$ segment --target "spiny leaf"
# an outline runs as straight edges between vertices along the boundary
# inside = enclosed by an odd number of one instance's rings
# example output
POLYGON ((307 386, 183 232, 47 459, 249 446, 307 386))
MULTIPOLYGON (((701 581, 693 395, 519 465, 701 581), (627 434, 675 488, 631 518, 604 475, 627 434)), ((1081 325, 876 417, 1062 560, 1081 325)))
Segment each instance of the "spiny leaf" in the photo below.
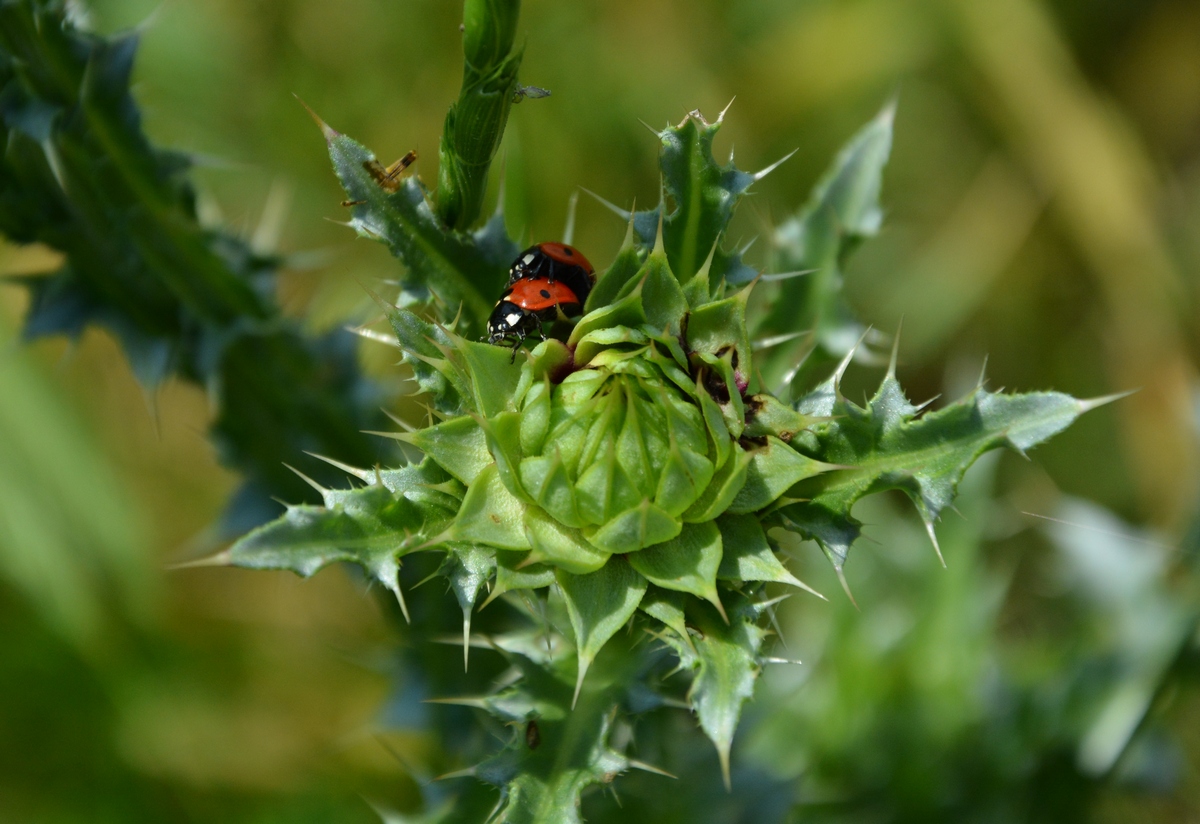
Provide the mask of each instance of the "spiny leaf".
POLYGON ((467 668, 470 636, 471 616, 480 591, 497 569, 496 551, 490 547, 452 544, 448 547, 446 560, 440 572, 449 582, 463 613, 463 636, 464 670, 467 668))
POLYGON ((531 546, 523 522, 526 505, 511 494, 500 478, 498 469, 494 464, 490 464, 480 471, 467 490, 462 506, 457 513, 449 534, 456 541, 483 543, 498 548, 516 550, 528 550, 531 546))
POLYGON ((484 468, 493 462, 484 434, 475 419, 470 416, 461 416, 430 427, 420 429, 412 433, 397 433, 393 437, 416 446, 454 477, 469 486, 484 468))
POLYGON ((536 562, 544 562, 571 573, 585 575, 601 568, 609 559, 610 553, 598 549, 577 530, 563 526, 537 507, 531 506, 526 509, 524 519, 526 533, 533 550, 529 560, 536 562))
POLYGON ((790 573, 774 554, 759 519, 755 515, 746 514, 742 515, 726 514, 717 519, 717 525, 721 532, 723 553, 717 576, 721 580, 774 582, 788 584, 816 593, 790 573))
POLYGON ((628 555, 628 559, 633 568, 659 587, 689 593, 710 602, 724 615, 724 610, 716 589, 716 579, 722 556, 721 532, 714 523, 685 524, 679 536, 665 543, 659 544, 628 555))
POLYGON ((858 537, 860 524, 849 514, 854 503, 865 495, 888 489, 902 489, 914 502, 923 521, 930 525, 951 502, 964 472, 983 452, 1004 446, 1023 452, 1063 430, 1092 405, 1061 393, 1046 392, 1017 395, 992 394, 980 387, 965 399, 919 418, 894 377, 889 374, 867 406, 862 408, 840 397, 831 381, 799 403, 801 413, 834 415, 834 419, 802 432, 792 443, 804 452, 821 455, 827 461, 849 467, 806 480, 796 488, 797 496, 809 499, 783 507, 781 515, 787 525, 819 543, 839 571, 853 541, 858 537))
POLYGON ((395 307, 381 301, 391 326, 403 350, 405 361, 409 364, 422 391, 430 395, 437 410, 448 415, 459 415, 473 411, 473 397, 469 380, 449 358, 454 342, 447 331, 439 326, 427 322, 408 310, 395 307))
MULTIPOLYGON (((890 154, 895 104, 890 103, 844 147, 828 171, 817 184, 807 205, 793 218, 778 228, 775 234, 776 270, 784 272, 813 270, 807 275, 781 281, 770 311, 755 333, 755 337, 801 331, 810 332, 804 353, 818 347, 827 357, 839 358, 850 350, 862 331, 843 295, 841 264, 863 238, 877 233, 883 216, 879 201, 883 169, 890 154)), ((773 385, 797 359, 796 347, 786 346, 769 352, 758 362, 768 385, 773 385)), ((807 370, 821 368, 820 358, 805 366, 807 370)))
MULTIPOLYGON (((199 224, 185 155, 156 148, 147 140, 129 84, 139 38, 132 33, 108 39, 79 29, 63 2, 25 0, 0 4, 0 83, 4 89, 0 126, 0 230, 15 243, 44 243, 65 255, 63 267, 53 276, 25 281, 35 293, 25 335, 79 334, 88 326, 104 326, 119 340, 137 377, 150 387, 172 375, 203 387, 220 414, 214 429, 223 462, 246 476, 246 484, 225 515, 227 528, 240 532, 274 517, 274 508, 264 503, 272 495, 298 501, 307 490, 281 463, 308 448, 365 466, 382 457, 358 431, 378 427, 381 394, 360 376, 351 334, 342 331, 314 339, 281 315, 273 300, 276 259, 230 233, 199 224)), ((317 478, 328 484, 335 477, 326 472, 317 478)))
POLYGON ((710 124, 697 112, 692 112, 678 125, 664 129, 659 135, 662 145, 660 157, 664 185, 675 206, 663 219, 664 244, 674 275, 684 283, 696 273, 720 238, 740 197, 755 179, 754 175, 736 169, 731 162, 724 166, 717 165, 712 153, 712 142, 721 124, 721 118, 710 124))
POLYGON ((533 719, 538 726, 537 747, 530 747, 527 729, 518 731, 507 749, 481 764, 474 772, 479 778, 502 788, 502 807, 496 819, 507 824, 581 824, 579 805, 582 792, 590 785, 609 782, 629 766, 628 760, 609 746, 612 709, 617 699, 613 692, 584 690, 576 707, 560 721, 533 719))
POLYGON ((689 605, 688 616, 699 631, 699 636, 693 639, 696 672, 688 698, 699 719, 701 727, 717 748, 726 787, 730 785, 729 754, 742 706, 752 695, 759 669, 757 659, 765 632, 757 624, 752 612, 739 605, 734 607, 732 620, 727 624, 707 605, 693 602, 689 605))
POLYGON ((744 484, 731 503, 728 511, 734 513, 746 513, 758 511, 772 503, 798 482, 827 471, 828 466, 822 462, 806 457, 776 438, 768 436, 766 445, 750 452, 750 460, 744 484))
POLYGON ((326 507, 293 506, 279 519, 255 530, 236 542, 229 552, 233 565, 258 569, 286 569, 307 577, 329 564, 338 561, 349 561, 359 564, 373 577, 400 597, 397 575, 399 557, 422 547, 421 534, 439 531, 454 513, 437 507, 421 506, 378 485, 355 490, 326 492, 326 507))
POLYGON ((687 597, 685 593, 651 586, 639 604, 639 609, 656 619, 674 631, 680 639, 686 640, 690 649, 690 637, 686 628, 685 602, 687 597))
POLYGON ((496 243, 495 230, 491 229, 486 244, 470 234, 448 230, 434 213, 427 200, 427 192, 415 177, 406 178, 390 192, 371 171, 379 166, 375 155, 350 137, 329 130, 326 137, 335 172, 353 205, 351 225, 362 235, 383 241, 405 265, 408 281, 434 293, 452 313, 461 305, 470 328, 480 333, 497 295, 505 282, 508 266, 519 251, 514 243, 496 243))
POLYGON ((547 587, 555 582, 555 572, 553 568, 540 564, 527 564, 528 552, 521 553, 505 551, 497 552, 497 563, 496 576, 492 592, 485 605, 506 592, 519 589, 539 589, 547 587))
POLYGON ((615 556, 596 572, 586 575, 574 575, 560 570, 556 576, 565 596, 571 622, 575 635, 578 660, 578 676, 575 689, 576 701, 588 668, 601 648, 633 615, 647 589, 647 581, 619 556, 615 556))

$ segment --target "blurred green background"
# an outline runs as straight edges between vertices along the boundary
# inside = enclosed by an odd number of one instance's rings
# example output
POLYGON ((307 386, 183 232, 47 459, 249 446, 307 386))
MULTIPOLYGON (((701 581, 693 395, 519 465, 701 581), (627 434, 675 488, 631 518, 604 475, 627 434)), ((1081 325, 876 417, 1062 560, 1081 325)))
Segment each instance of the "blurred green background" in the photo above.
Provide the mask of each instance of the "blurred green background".
MULTIPOLYGON (((1194 412, 1200 321, 1200 4, 1175 0, 526 0, 524 81, 554 92, 514 108, 503 150, 507 222, 519 238, 559 238, 570 198, 582 186, 624 207, 658 200, 657 142, 638 121, 661 127, 697 107, 711 118, 736 96, 717 145, 746 169, 762 168, 798 146, 798 154, 760 184, 739 213, 731 238, 748 242, 798 207, 835 150, 893 94, 899 101, 894 154, 885 179, 885 231, 852 259, 846 289, 863 320, 890 334, 903 322, 900 377, 916 401, 971 387, 986 355, 991 387, 1064 390, 1082 398, 1138 388, 1136 395, 1092 414, 1026 460, 1008 454, 973 471, 959 509, 940 527, 949 570, 939 568, 915 517, 887 497, 864 503, 860 516, 872 525, 846 570, 861 606, 792 601, 779 615, 789 653, 806 664, 768 671, 736 753, 787 784, 792 821, 1193 821, 1200 813, 1200 700, 1190 687, 1197 602, 1191 567, 1198 496, 1194 412)), ((372 821, 368 798, 403 807, 415 786, 397 753, 419 753, 434 742, 388 730, 380 712, 396 678, 393 629, 361 583, 334 569, 312 579, 228 569, 166 571, 168 564, 216 547, 208 531, 237 480, 219 466, 204 434, 210 411, 200 390, 175 383, 146 393, 103 331, 26 347, 15 341, 24 292, 0 286, 0 821, 372 821)), ((417 148, 419 175, 434 182, 440 125, 461 81, 460 4, 440 0, 94 0, 88 10, 98 32, 142 27, 136 93, 152 140, 197 155, 205 215, 294 258, 281 286, 287 310, 321 328, 372 317, 364 288, 397 276, 384 247, 352 239, 319 135, 293 95, 389 160, 417 148)), ((615 253, 624 225, 587 195, 580 198, 575 242, 600 267, 615 253)), ((9 274, 49 270, 54 260, 40 249, 1 247, 0 269, 9 274)), ((796 571, 832 597, 839 589, 817 550, 795 546, 796 571)), ((362 357, 377 377, 395 377, 390 351, 366 344, 362 357)), ((854 379, 872 387, 880 370, 863 366, 854 379)))

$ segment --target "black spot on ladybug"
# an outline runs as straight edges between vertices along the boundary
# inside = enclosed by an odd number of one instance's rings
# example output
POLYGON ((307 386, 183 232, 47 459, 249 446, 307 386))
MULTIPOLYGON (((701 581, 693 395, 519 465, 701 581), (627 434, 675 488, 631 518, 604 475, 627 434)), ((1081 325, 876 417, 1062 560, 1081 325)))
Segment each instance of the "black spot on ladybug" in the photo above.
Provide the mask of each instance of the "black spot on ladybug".
POLYGON ((574 257, 574 251, 569 247, 564 246, 562 250, 562 254, 567 257, 574 257))
POLYGON ((526 743, 530 750, 536 750, 541 742, 540 730, 536 720, 530 719, 527 723, 525 733, 526 743))
POLYGON ((547 290, 543 289, 540 292, 541 297, 548 299, 551 297, 551 293, 547 290))

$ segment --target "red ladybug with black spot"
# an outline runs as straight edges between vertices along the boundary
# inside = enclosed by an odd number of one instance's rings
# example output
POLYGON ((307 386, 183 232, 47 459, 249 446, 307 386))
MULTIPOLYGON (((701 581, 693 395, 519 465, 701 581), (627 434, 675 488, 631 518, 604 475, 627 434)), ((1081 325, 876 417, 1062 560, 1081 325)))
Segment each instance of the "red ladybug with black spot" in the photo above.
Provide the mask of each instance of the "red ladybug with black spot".
POLYGON ((594 270, 587 258, 575 248, 562 243, 544 242, 528 248, 519 255, 511 266, 508 286, 493 310, 488 322, 488 342, 500 345, 515 339, 514 350, 530 334, 541 331, 541 322, 579 315, 595 280, 594 270))

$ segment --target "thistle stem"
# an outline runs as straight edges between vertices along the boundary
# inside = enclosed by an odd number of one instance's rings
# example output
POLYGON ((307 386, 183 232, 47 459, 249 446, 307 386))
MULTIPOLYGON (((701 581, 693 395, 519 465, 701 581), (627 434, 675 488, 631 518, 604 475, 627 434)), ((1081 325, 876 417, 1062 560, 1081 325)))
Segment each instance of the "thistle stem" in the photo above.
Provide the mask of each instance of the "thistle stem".
POLYGON ((518 85, 517 76, 524 49, 512 50, 521 0, 464 0, 464 72, 460 95, 447 114, 439 150, 437 213, 448 228, 467 229, 481 214, 490 165, 500 144, 518 85))

